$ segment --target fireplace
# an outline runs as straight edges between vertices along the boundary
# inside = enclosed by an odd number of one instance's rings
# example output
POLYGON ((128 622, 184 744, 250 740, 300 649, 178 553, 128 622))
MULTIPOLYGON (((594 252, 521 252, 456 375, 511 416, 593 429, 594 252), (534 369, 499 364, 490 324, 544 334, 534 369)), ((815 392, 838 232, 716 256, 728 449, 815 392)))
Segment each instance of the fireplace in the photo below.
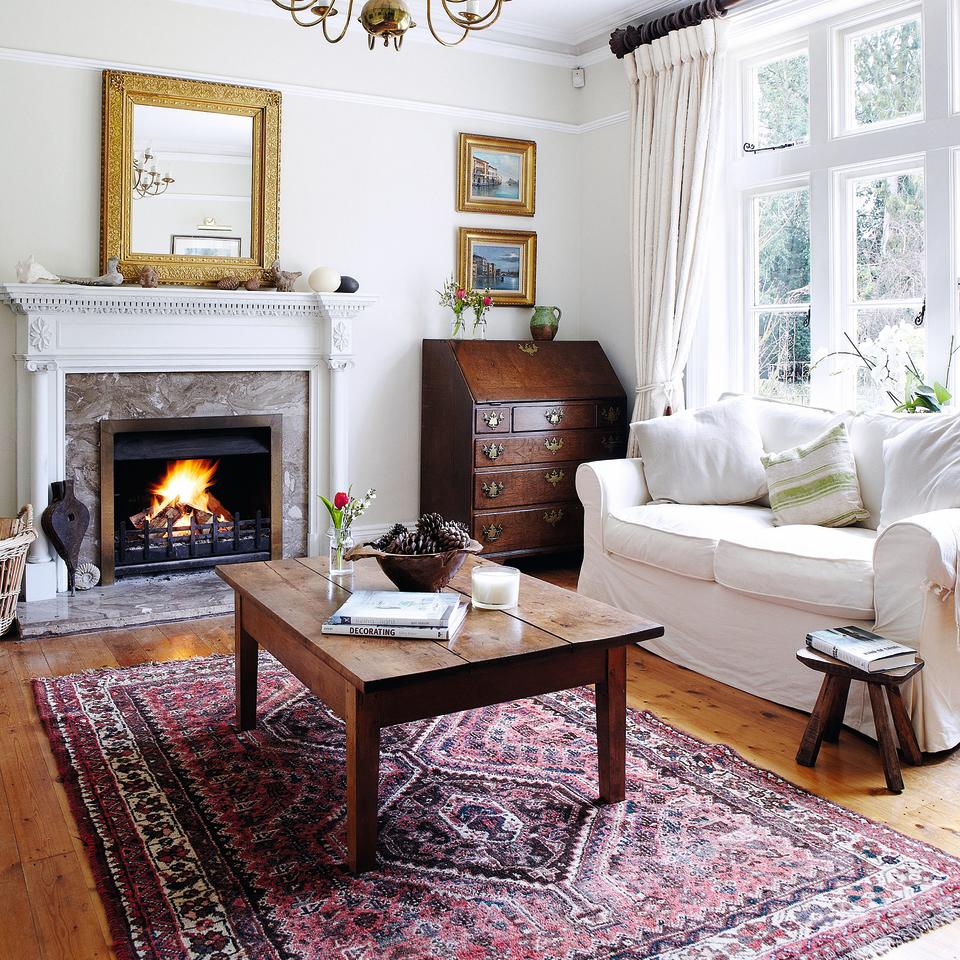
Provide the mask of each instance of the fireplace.
POLYGON ((103 583, 113 582, 115 577, 189 571, 226 563, 278 559, 282 554, 281 489, 281 416, 277 415, 107 420, 100 421, 100 548, 103 583))

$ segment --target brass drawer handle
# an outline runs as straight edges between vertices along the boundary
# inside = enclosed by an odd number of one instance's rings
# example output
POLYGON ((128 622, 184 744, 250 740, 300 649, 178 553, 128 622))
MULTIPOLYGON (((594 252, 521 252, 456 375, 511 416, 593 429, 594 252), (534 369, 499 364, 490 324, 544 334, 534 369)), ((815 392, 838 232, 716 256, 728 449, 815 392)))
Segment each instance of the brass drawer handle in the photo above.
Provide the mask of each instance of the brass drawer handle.
POLYGON ((546 523, 553 527, 556 527, 558 523, 564 519, 564 511, 561 509, 555 509, 543 514, 543 518, 546 523))
POLYGON ((482 527, 482 535, 484 540, 489 543, 493 543, 500 539, 503 529, 501 524, 490 524, 490 525, 482 527))
POLYGON ((501 412, 494 411, 492 412, 483 414, 483 419, 489 429, 496 429, 506 420, 505 415, 501 412))
POLYGON ((601 419, 610 424, 618 422, 621 414, 620 408, 616 406, 609 406, 601 409, 600 413, 601 419))
POLYGON ((482 490, 485 496, 491 499, 497 499, 503 492, 506 486, 502 483, 498 483, 493 481, 489 484, 483 481, 482 486, 482 490))
POLYGON ((538 352, 539 348, 534 342, 525 342, 518 345, 520 350, 529 356, 533 356, 538 352))
POLYGON ((547 450, 553 453, 559 452, 562 448, 564 444, 564 438, 550 438, 544 441, 544 445, 547 450))
POLYGON ((556 409, 546 412, 545 417, 550 424, 555 425, 559 425, 563 420, 566 412, 561 408, 556 408, 556 409))
POLYGON ((609 435, 601 438, 600 442, 604 449, 609 452, 617 448, 620 444, 620 438, 614 435, 609 435))
POLYGON ((503 453, 504 449, 504 445, 494 443, 489 445, 484 445, 482 448, 483 453, 491 460, 497 460, 503 453))
POLYGON ((555 488, 564 480, 565 476, 563 469, 555 469, 546 475, 545 476, 545 481, 550 484, 555 488))

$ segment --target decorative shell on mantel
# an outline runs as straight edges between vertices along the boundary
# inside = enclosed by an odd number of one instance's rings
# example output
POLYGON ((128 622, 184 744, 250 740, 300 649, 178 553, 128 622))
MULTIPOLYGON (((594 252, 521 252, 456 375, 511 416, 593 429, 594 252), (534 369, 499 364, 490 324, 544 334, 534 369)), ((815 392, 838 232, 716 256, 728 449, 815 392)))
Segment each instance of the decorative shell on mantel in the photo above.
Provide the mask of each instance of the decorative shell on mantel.
POLYGON ((76 589, 81 590, 87 590, 91 589, 99 584, 101 577, 101 572, 95 564, 86 562, 79 565, 76 569, 74 577, 74 581, 76 589))

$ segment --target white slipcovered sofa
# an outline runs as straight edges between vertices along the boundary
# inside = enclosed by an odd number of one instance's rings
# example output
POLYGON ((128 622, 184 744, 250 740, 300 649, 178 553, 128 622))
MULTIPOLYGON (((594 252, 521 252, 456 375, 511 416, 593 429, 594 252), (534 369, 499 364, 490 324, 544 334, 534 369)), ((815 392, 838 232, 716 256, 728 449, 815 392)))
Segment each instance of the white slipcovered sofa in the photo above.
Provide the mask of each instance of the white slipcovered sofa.
MULTIPOLYGON (((667 628, 664 638, 644 644, 644 648, 680 665, 771 701, 807 711, 812 708, 822 676, 798 664, 794 655, 809 630, 856 623, 918 648, 927 666, 903 691, 923 751, 941 751, 960 744, 960 650, 954 592, 958 579, 960 509, 939 510, 892 523, 878 535, 883 479, 882 442, 918 423, 908 415, 861 414, 846 419, 868 520, 857 527, 832 528, 804 525, 776 526, 766 501, 745 505, 695 505, 651 502, 640 458, 582 464, 577 474, 577 490, 585 511, 585 551, 578 589, 586 595, 651 618, 667 628)), ((835 413, 754 398, 755 409, 765 452, 781 451, 813 439, 838 420, 835 413)), ((851 687, 845 723, 874 737, 872 715, 863 684, 851 687)))

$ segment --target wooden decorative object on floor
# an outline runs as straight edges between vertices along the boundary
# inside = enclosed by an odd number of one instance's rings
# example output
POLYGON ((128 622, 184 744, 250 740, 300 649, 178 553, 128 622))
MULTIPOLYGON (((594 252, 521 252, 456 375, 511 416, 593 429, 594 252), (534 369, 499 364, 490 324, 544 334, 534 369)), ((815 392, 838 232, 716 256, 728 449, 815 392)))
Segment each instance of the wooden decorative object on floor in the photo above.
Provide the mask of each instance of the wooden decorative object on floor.
POLYGON ((887 787, 891 792, 900 793, 904 788, 897 748, 897 739, 907 763, 920 766, 922 759, 916 736, 902 699, 900 687, 923 668, 925 662, 919 657, 911 669, 895 673, 867 673, 833 658, 807 648, 801 648, 796 655, 798 660, 812 669, 826 674, 796 757, 797 763, 810 767, 815 765, 822 741, 837 742, 845 711, 851 681, 856 680, 867 684, 887 787), (884 691, 891 711, 888 715, 884 698, 884 691))
POLYGON ((21 509, 16 518, 0 518, 0 638, 10 629, 16 618, 17 603, 22 581, 27 552, 37 535, 34 528, 32 506, 28 504, 21 509))
POLYGON ((473 537, 485 547, 484 556, 499 557, 554 553, 581 546, 583 533, 582 508, 574 489, 576 471, 581 462, 625 456, 629 414, 624 390, 599 343, 592 341, 472 341, 424 340, 421 427, 421 513, 435 512, 467 524, 473 537))

